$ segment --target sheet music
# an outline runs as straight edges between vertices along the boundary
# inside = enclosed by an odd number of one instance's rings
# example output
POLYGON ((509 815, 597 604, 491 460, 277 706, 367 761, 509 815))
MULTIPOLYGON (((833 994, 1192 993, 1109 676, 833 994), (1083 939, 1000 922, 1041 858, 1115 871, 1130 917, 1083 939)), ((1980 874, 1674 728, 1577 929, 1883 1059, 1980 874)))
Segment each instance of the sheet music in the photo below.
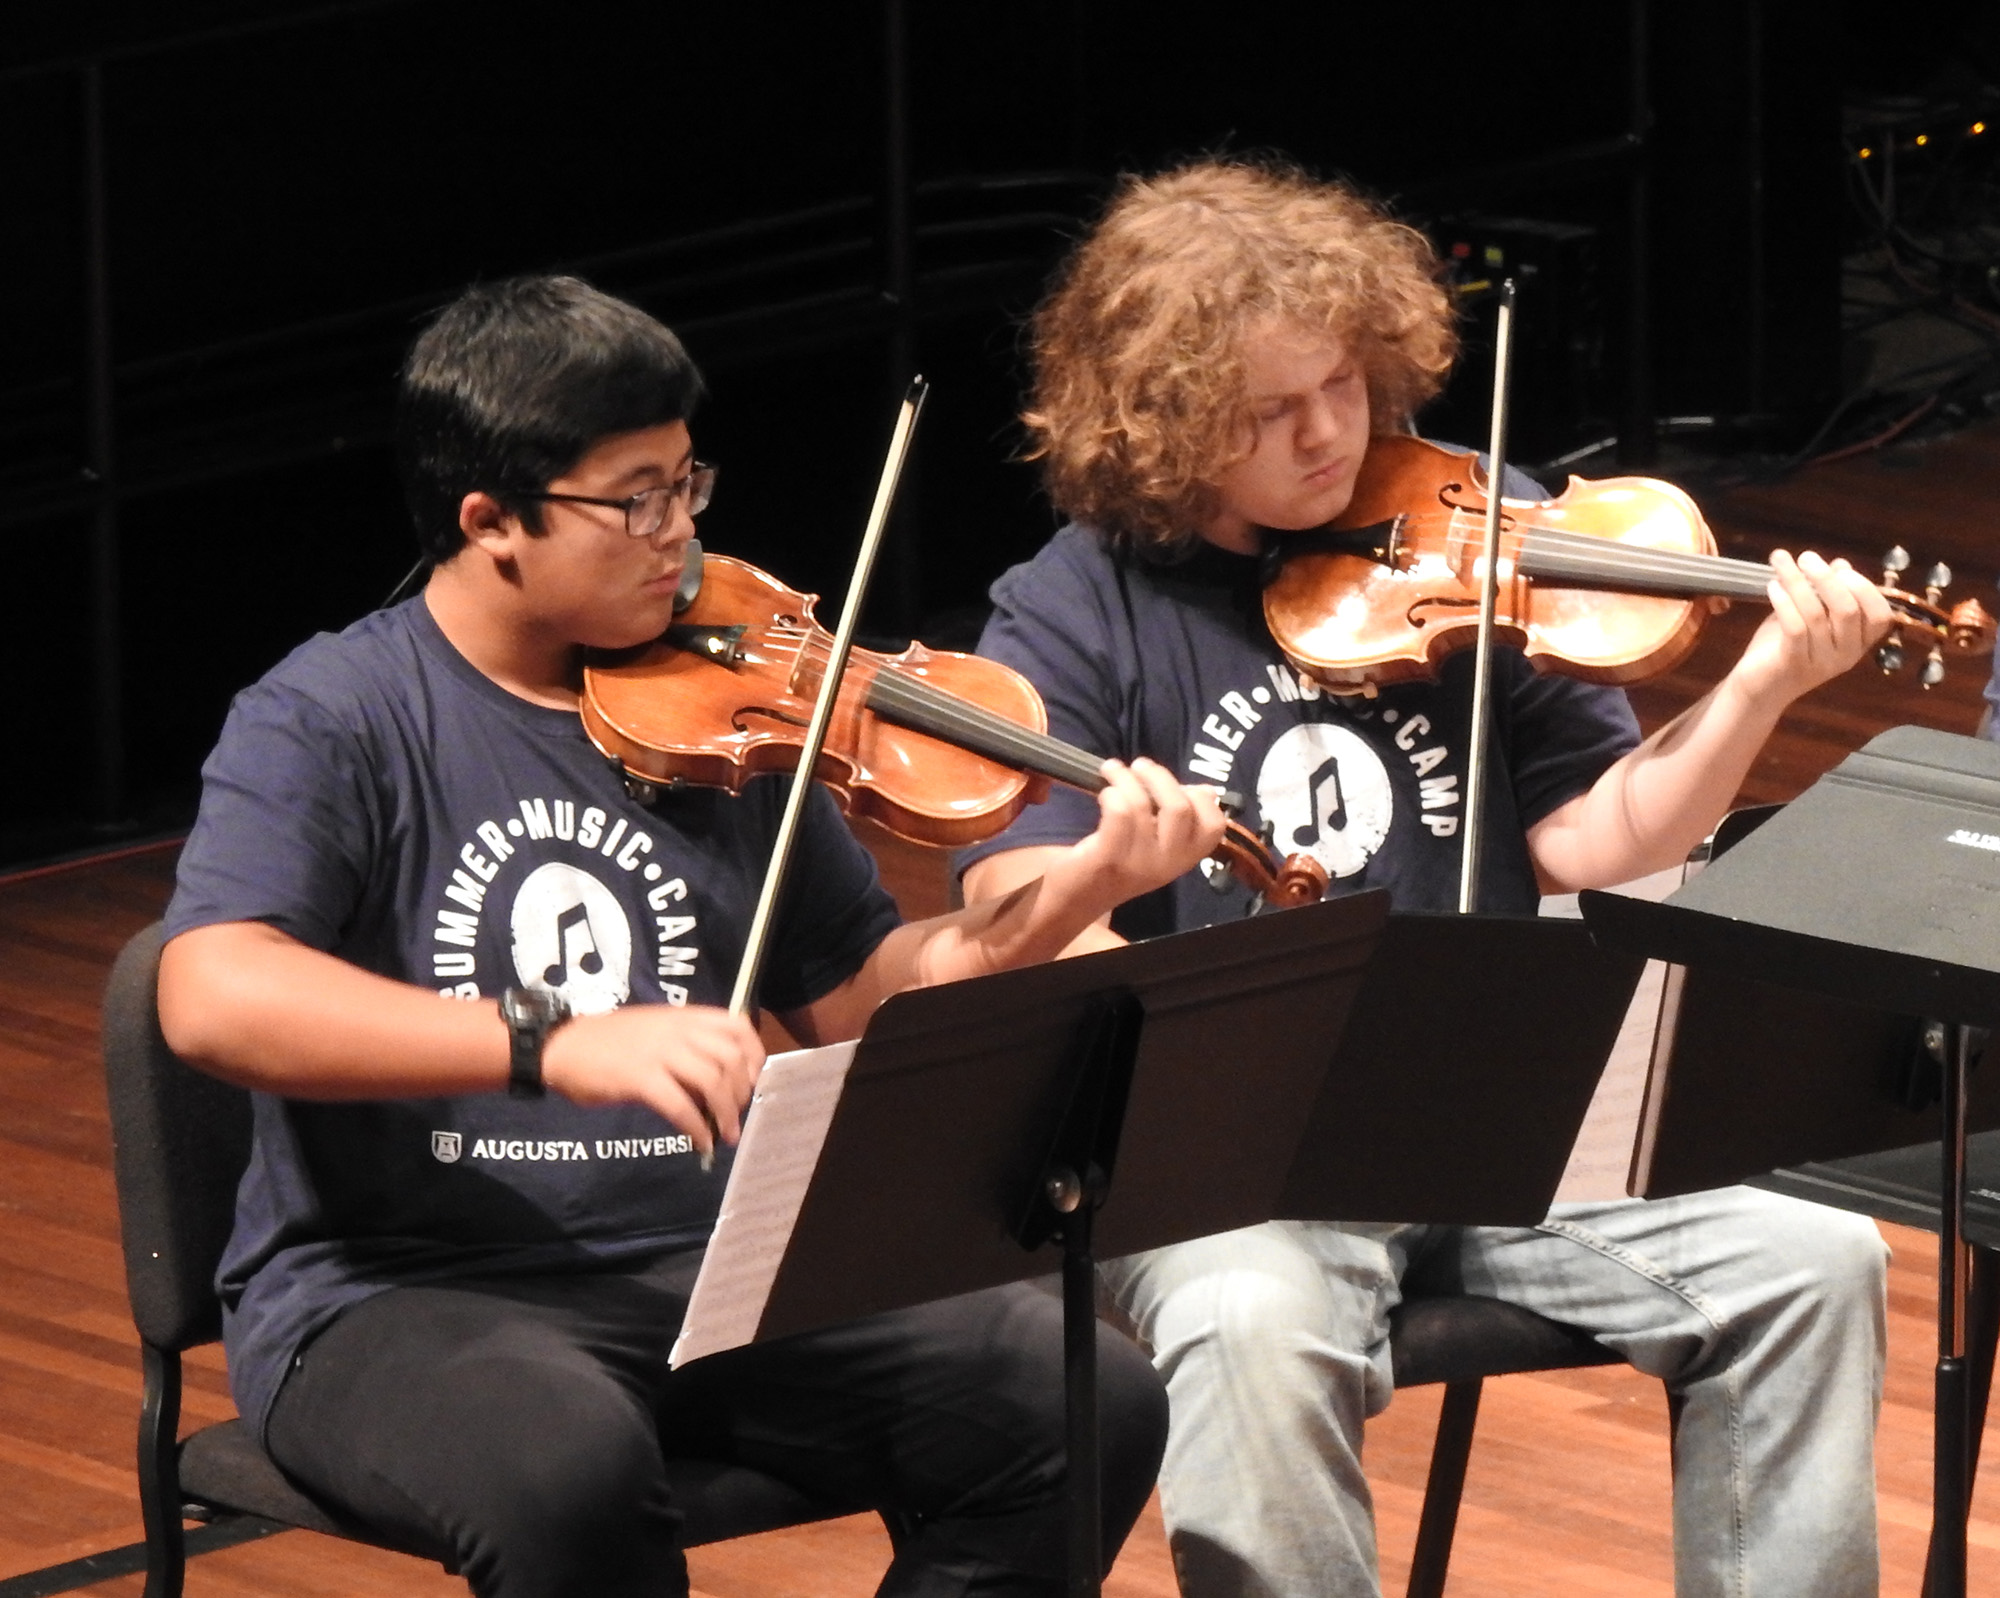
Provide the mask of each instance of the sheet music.
MULTIPOLYGON (((1658 960, 1647 961, 1555 1194, 1556 1203, 1620 1200, 1626 1198, 1660 1012, 1666 965, 1658 960)), ((1685 868, 1677 866, 1618 887, 1613 891, 1658 902, 1681 885, 1685 868)), ((1574 895, 1544 901, 1542 913, 1575 917, 1578 913, 1574 895)))
POLYGON ((857 1044, 851 1041, 769 1057, 760 1078, 722 1201, 720 1215, 695 1284, 685 1320, 669 1359, 671 1368, 753 1341, 817 1162, 857 1044))

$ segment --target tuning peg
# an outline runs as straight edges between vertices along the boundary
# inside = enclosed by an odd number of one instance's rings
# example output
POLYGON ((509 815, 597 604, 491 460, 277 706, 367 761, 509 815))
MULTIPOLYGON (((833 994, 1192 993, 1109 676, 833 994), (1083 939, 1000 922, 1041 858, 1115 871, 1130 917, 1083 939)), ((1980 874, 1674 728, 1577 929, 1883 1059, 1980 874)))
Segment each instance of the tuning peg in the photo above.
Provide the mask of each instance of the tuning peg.
POLYGON ((1898 545, 1891 548, 1883 558, 1883 567, 1885 575, 1885 583, 1890 586, 1894 586, 1897 579, 1911 564, 1911 558, 1908 551, 1902 546, 1898 545))
POLYGON ((1927 690, 1942 682, 1947 672, 1941 646, 1934 646, 1921 669, 1919 680, 1922 687, 1927 690))
POLYGON ((1927 577, 1927 585, 1934 590, 1942 590, 1950 585, 1953 579, 1953 575, 1949 565, 1939 561, 1931 569, 1927 577))
POLYGON ((1876 666, 1882 667, 1882 676, 1893 676, 1902 669, 1902 627, 1889 629, 1886 638, 1876 645, 1876 666))

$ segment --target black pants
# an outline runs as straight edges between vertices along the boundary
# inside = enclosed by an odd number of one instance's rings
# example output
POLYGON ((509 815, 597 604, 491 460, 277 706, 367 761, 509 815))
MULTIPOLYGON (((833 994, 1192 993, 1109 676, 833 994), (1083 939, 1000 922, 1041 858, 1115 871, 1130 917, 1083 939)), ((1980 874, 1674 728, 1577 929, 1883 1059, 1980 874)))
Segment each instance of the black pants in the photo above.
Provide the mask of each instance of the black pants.
MULTIPOLYGON (((661 1462, 664 1454, 746 1464, 818 1496, 898 1512, 906 1531, 880 1592, 901 1595, 1059 1593, 1065 1572, 1061 1305, 1028 1286, 997 1289, 718 1355, 669 1373, 667 1359, 701 1257, 695 1251, 621 1271, 390 1289, 343 1314, 298 1359, 275 1403, 266 1437, 273 1457, 311 1494, 395 1539, 455 1550, 455 1563, 481 1598, 685 1594, 689 1582, 661 1462)), ((1166 1398, 1148 1362, 1128 1341, 1098 1328, 1106 1564, 1136 1520, 1157 1470, 1166 1430, 1166 1398)))

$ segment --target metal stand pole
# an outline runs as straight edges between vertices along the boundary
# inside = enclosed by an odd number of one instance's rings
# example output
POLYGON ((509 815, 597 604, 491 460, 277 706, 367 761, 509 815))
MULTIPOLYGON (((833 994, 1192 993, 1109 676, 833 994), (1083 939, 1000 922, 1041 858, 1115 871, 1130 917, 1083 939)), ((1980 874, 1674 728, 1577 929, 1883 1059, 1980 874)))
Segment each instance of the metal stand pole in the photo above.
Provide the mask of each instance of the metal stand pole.
POLYGON ((1957 1022, 1948 1026, 1942 1113, 1939 1266, 1938 1352, 1935 1380, 1934 1483, 1931 1598, 1965 1598, 1970 1471, 1970 1388, 1966 1331, 1969 1261, 1964 1235, 1966 1110, 1971 1041, 1969 1028, 1957 1022))
POLYGON ((1101 1589, 1103 1553, 1096 1349, 1095 1279, 1091 1242, 1094 1203, 1087 1200, 1063 1222, 1063 1291, 1068 1504, 1068 1591, 1072 1598, 1096 1598, 1101 1589))
POLYGON ((1093 1216, 1109 1192, 1145 1011, 1134 994, 1103 994, 1078 1054, 1068 1098, 1052 1134, 1049 1153, 1013 1233, 1029 1250, 1058 1237, 1063 1247, 1063 1290, 1067 1504, 1067 1592, 1071 1598, 1096 1598, 1101 1591, 1104 1558, 1097 1370, 1093 1216))
POLYGON ((1746 185, 1750 202, 1744 303, 1746 308, 1747 410, 1754 419, 1764 416, 1769 399, 1766 381, 1768 361, 1766 182, 1765 32, 1762 0, 1750 0, 1745 9, 1745 69, 1748 80, 1747 130, 1745 139, 1746 185))
POLYGON ((1627 190, 1627 343, 1623 402, 1618 433, 1619 465, 1632 468, 1650 466, 1657 456, 1657 436, 1654 412, 1650 267, 1652 114, 1650 99, 1650 0, 1629 0, 1629 131, 1635 144, 1627 190))
MULTIPOLYGON (((907 0, 884 0, 884 125, 882 294, 890 312, 888 356, 890 392, 900 394, 916 373, 918 362, 914 262, 909 20, 907 0)), ((892 630, 899 634, 912 634, 921 615, 922 589, 917 526, 921 490, 912 473, 911 485, 897 508, 890 545, 890 597, 893 605, 892 630)))
POLYGON ((107 827, 123 819, 126 804, 122 693, 119 523, 114 444, 114 401, 103 75, 103 63, 93 58, 82 66, 82 186, 87 339, 86 386, 89 474, 96 492, 90 533, 93 745, 93 818, 107 827))
MULTIPOLYGON (((1980 1245, 1968 1249, 1970 1260, 1969 1287, 1964 1303, 1968 1342, 1967 1359, 1971 1398, 1968 1428, 1967 1470, 1969 1484, 1976 1484, 1995 1362, 1996 1345, 2000 1345, 2000 1253, 1980 1245)), ((1936 1574, 1942 1540, 1937 1525, 1933 1526, 1921 1590, 1923 1598, 1937 1598, 1936 1574)), ((1968 1519, 1973 1486, 1967 1486, 1968 1519)))

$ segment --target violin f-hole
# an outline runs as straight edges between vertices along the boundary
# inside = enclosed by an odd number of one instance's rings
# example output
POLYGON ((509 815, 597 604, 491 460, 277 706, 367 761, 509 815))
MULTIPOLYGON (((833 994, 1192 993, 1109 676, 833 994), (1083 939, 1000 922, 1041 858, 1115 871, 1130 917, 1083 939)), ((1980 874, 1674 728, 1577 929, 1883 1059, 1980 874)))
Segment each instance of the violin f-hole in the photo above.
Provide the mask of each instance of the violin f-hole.
POLYGON ((786 726, 802 728, 808 725, 807 717, 772 707, 757 705, 746 705, 733 710, 731 723, 734 730, 740 733, 748 733, 753 730, 746 724, 746 717, 761 716, 778 722, 786 726))
POLYGON ((1440 619, 1454 619, 1448 615, 1439 619, 1423 613, 1432 608, 1446 612, 1461 612, 1477 609, 1477 603, 1475 599, 1438 595, 1422 596, 1412 603, 1406 612, 1406 621, 1412 628, 1421 629, 1440 619))

